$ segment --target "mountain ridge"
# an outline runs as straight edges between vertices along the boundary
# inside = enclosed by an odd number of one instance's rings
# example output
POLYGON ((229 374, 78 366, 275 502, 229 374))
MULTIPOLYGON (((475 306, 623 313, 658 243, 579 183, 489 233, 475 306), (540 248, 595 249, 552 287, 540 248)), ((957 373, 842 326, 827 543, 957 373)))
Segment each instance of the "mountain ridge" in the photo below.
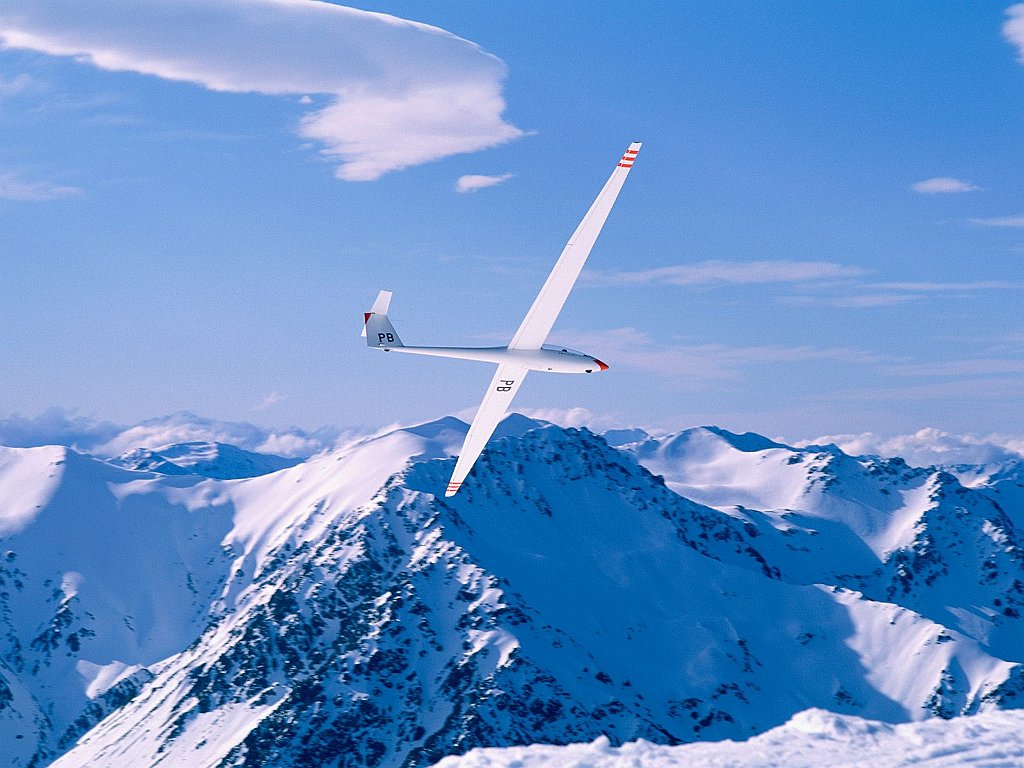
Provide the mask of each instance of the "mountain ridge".
POLYGON ((154 761, 159 753, 227 765, 337 764, 422 765, 476 746, 546 741, 589 741, 605 732, 618 743, 641 737, 664 743, 751 735, 784 722, 808 703, 895 722, 1021 705, 1020 622, 1012 615, 970 613, 974 604, 1018 606, 1009 572, 1018 565, 1019 533, 986 495, 949 475, 744 438, 742 451, 726 435, 704 431, 698 457, 714 462, 742 460, 771 478, 802 471, 802 493, 791 477, 781 498, 803 500, 803 509, 731 505, 721 486, 717 508, 682 496, 671 485, 692 482, 697 459, 678 450, 635 457, 590 432, 519 420, 484 453, 472 484, 451 500, 440 499, 461 422, 443 421, 390 432, 255 478, 226 480, 123 469, 82 454, 41 453, 20 475, 0 458, 0 521, 14 493, 3 477, 60 475, 57 490, 31 513, 21 505, 20 530, 4 537, 3 605, 4 653, 0 676, 10 682, 4 732, 34 721, 34 748, 5 741, 18 766, 52 760, 59 766, 154 761), (144 551, 153 586, 137 585, 130 612, 109 601, 117 582, 85 550, 42 555, 44 541, 77 517, 81 537, 107 519, 103 541, 144 551), (835 511, 906 512, 910 534, 891 550, 873 550, 835 511), (949 561, 927 557, 940 540, 959 548, 973 566, 952 573, 949 561), (163 625, 154 606, 158 595, 178 606, 163 625), (131 526, 158 520, 169 526, 145 538, 131 526), (964 614, 943 613, 938 604, 947 599, 964 614), (664 479, 642 464, 648 460, 669 474, 664 479))

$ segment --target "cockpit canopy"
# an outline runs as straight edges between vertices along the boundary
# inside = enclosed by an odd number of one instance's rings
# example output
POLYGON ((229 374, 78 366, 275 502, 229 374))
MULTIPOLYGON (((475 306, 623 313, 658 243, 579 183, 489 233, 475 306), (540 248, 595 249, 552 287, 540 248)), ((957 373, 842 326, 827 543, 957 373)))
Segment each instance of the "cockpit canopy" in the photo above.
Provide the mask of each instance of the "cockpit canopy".
POLYGON ((580 351, 558 345, 547 344, 543 344, 542 349, 550 351, 586 357, 587 355, 580 351))

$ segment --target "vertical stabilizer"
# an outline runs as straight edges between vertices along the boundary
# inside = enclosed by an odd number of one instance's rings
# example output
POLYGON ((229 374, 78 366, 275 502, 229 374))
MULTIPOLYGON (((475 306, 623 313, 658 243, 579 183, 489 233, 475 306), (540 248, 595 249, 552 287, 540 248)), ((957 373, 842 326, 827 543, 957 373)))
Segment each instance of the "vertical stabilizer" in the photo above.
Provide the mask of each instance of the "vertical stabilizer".
POLYGON ((404 346, 397 333, 387 316, 387 312, 389 308, 392 292, 388 291, 380 291, 370 311, 364 314, 364 326, 362 334, 367 340, 367 346, 385 349, 404 346))

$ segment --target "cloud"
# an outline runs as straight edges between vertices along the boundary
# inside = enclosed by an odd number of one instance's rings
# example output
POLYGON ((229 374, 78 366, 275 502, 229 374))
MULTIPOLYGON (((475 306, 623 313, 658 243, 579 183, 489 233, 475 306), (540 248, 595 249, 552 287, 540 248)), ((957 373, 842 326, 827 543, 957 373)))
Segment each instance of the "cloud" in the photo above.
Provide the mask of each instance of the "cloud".
POLYGON ((7 98, 43 89, 43 84, 38 81, 27 74, 19 74, 12 78, 8 78, 0 75, 0 99, 7 98))
POLYGON ((1024 374, 1024 359, 992 358, 977 358, 979 359, 943 360, 918 363, 908 363, 890 367, 888 371, 895 375, 913 377, 963 377, 1015 375, 1024 374))
POLYGON ((572 338, 572 345, 587 349, 601 357, 614 369, 620 367, 669 376, 688 385, 705 385, 742 378, 742 369, 755 365, 825 361, 862 364, 876 363, 890 359, 853 348, 821 348, 808 345, 789 347, 780 345, 732 346, 717 344, 687 345, 655 344, 648 334, 631 327, 624 327, 600 332, 581 333, 565 332, 565 338, 572 338))
POLYGON ((616 286, 657 284, 683 286, 726 284, 792 283, 826 279, 852 277, 864 274, 864 270, 854 267, 848 267, 831 262, 815 261, 766 260, 758 261, 732 261, 711 260, 693 264, 671 266, 639 271, 600 272, 592 271, 585 273, 586 280, 591 284, 616 286))
POLYGON ((916 192, 923 194, 940 194, 959 193, 975 191, 980 191, 981 188, 969 182, 949 177, 935 177, 912 184, 911 189, 916 192))
POLYGON ((298 135, 318 143, 322 154, 338 162, 336 176, 349 181, 372 181, 386 173, 450 156, 485 149, 522 136, 523 132, 502 119, 505 105, 501 87, 507 70, 503 62, 474 44, 439 28, 391 16, 310 0, 177 0, 172 3, 124 3, 119 0, 34 0, 13 10, 0 10, 0 41, 4 46, 70 57, 106 70, 132 72, 200 85, 212 91, 294 96, 323 95, 299 121, 298 135))
POLYGON ((1007 41, 1018 47, 1018 61, 1024 64, 1024 4, 1016 4, 1007 8, 1005 12, 1008 18, 1004 23, 1002 29, 1003 34, 1007 41))
POLYGON ((950 282, 909 281, 869 283, 867 287, 887 290, 910 291, 925 293, 938 293, 956 291, 971 291, 1001 289, 1017 289, 1024 287, 1020 282, 1007 281, 984 280, 980 281, 950 282))
POLYGON ((810 296, 806 295, 783 297, 782 303, 800 306, 820 305, 841 308, 870 308, 887 307, 930 298, 936 294, 957 294, 965 298, 984 291, 1019 289, 1024 288, 1024 284, 1011 281, 980 280, 957 282, 903 281, 887 282, 853 282, 843 287, 856 293, 810 296))
POLYGON ((27 201, 47 201, 72 197, 81 194, 82 190, 78 187, 56 184, 52 182, 43 180, 35 181, 24 181, 18 172, 9 172, 0 173, 0 199, 27 201))
POLYGON ((812 296, 808 295, 790 296, 780 298, 779 303, 795 306, 827 306, 839 308, 874 308, 894 306, 921 298, 921 294, 911 294, 889 293, 874 293, 846 295, 812 296))
POLYGON ((277 392, 273 391, 264 397, 260 403, 253 409, 256 411, 264 411, 283 401, 285 398, 277 392))
POLYGON ((1020 460, 1024 455, 1024 438, 1018 436, 992 435, 981 437, 954 434, 935 428, 924 428, 912 434, 885 437, 874 433, 827 435, 808 440, 794 442, 798 446, 834 444, 846 453, 852 455, 877 455, 885 457, 901 457, 913 466, 922 466, 968 464, 988 464, 1011 460, 1020 460))
POLYGON ((244 422, 229 422, 199 416, 189 412, 180 412, 172 415, 147 420, 135 426, 125 428, 110 440, 96 447, 95 452, 101 455, 114 456, 139 447, 154 449, 176 443, 199 441, 223 442, 248 450, 288 456, 306 456, 333 445, 339 434, 338 429, 326 428, 310 433, 295 427, 271 429, 244 422))
POLYGON ((509 173, 498 175, 464 175, 459 178, 456 183, 456 188, 457 192, 462 193, 472 192, 481 189, 498 185, 512 178, 513 174, 509 173))
POLYGON ((115 456, 138 447, 157 449, 174 443, 205 441, 228 443, 247 450, 290 457, 304 457, 335 446, 349 435, 334 427, 322 427, 311 432, 296 427, 268 428, 245 422, 231 422, 212 419, 185 412, 147 420, 137 425, 127 426, 70 414, 60 408, 52 408, 37 417, 14 415, 0 419, 0 445, 15 447, 30 447, 44 445, 64 445, 99 456, 115 456))
POLYGON ((610 429, 627 426, 621 419, 609 414, 596 414, 588 409, 577 406, 565 409, 555 408, 524 408, 515 410, 530 418, 551 423, 568 428, 576 428, 585 427, 595 432, 600 432, 610 429))
POLYGON ((124 427, 108 422, 100 422, 88 417, 72 415, 62 409, 54 407, 37 416, 27 417, 16 414, 0 419, 0 445, 11 447, 31 447, 45 445, 62 445, 80 448, 87 451, 114 438, 124 427))
POLYGON ((986 218, 975 218, 969 219, 970 223, 978 226, 997 227, 1024 228, 1024 215, 986 218))

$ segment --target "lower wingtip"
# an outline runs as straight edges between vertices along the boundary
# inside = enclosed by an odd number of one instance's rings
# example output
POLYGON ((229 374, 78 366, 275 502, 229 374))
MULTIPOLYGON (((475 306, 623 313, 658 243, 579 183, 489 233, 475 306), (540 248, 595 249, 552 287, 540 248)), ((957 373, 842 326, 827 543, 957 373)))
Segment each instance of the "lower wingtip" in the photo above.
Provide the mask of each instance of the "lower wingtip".
POLYGON ((445 493, 445 497, 451 497, 455 495, 458 491, 461 486, 462 482, 449 482, 448 486, 445 493))

